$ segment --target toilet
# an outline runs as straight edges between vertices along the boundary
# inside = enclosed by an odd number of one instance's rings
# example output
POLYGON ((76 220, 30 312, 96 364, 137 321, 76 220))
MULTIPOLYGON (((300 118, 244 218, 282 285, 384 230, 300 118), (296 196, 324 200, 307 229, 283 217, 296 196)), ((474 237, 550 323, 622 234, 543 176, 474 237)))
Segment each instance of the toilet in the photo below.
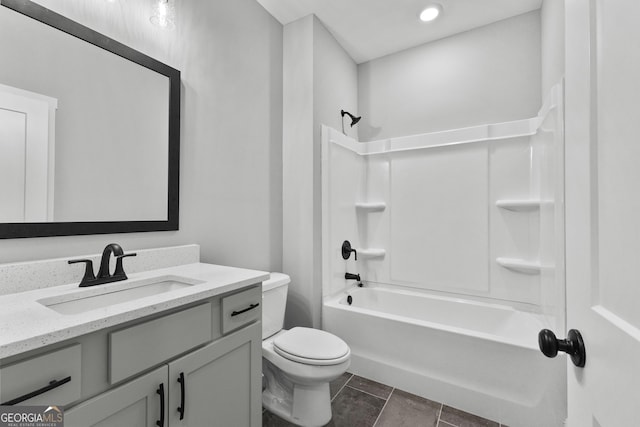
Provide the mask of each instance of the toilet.
POLYGON ((336 336, 325 331, 302 327, 295 327, 289 330, 283 329, 287 293, 290 277, 281 273, 271 273, 270 279, 262 283, 263 298, 262 317, 263 391, 262 396, 263 406, 269 411, 294 424, 302 426, 323 426, 331 420, 331 408, 329 383, 344 373, 350 365, 350 349, 344 341, 336 336))

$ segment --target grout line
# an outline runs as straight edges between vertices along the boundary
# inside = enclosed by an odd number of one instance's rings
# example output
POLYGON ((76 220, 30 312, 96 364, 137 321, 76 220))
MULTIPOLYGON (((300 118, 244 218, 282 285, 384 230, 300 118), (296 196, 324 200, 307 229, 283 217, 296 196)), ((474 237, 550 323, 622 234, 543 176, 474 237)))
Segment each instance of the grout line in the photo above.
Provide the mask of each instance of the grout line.
POLYGON ((441 420, 441 416, 444 404, 442 403, 439 404, 441 405, 439 410, 438 413, 436 426, 440 427, 439 426, 441 420))
POLYGON ((444 424, 443 425, 442 427, 450 426, 453 427, 458 427, 445 421, 439 421, 438 423, 438 427, 440 427, 440 423, 444 424))
MULTIPOLYGON (((345 385, 345 386, 355 390, 379 399, 387 401, 390 396, 391 392, 387 398, 382 397, 371 393, 360 389, 359 388, 347 385, 345 385)), ((392 390, 393 392, 393 389, 392 390)))
POLYGON ((345 382, 331 399, 330 402, 333 402, 335 399, 341 392, 347 384, 350 381, 354 374, 349 374, 351 375, 345 382))
POLYGON ((392 388, 392 390, 385 402, 378 415, 372 427, 375 427, 380 418, 388 403, 391 397, 391 396, 395 390, 395 388, 392 388))

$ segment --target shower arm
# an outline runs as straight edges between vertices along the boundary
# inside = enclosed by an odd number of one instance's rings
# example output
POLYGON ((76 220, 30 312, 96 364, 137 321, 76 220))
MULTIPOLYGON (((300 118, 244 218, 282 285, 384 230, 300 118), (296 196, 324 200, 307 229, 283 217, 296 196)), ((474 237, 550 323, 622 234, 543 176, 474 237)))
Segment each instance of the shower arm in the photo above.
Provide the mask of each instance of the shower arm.
POLYGON ((361 117, 362 116, 357 117, 347 111, 343 110, 341 110, 341 117, 342 133, 346 135, 344 128, 344 116, 347 115, 351 118, 351 124, 350 126, 352 127, 360 121, 361 117))

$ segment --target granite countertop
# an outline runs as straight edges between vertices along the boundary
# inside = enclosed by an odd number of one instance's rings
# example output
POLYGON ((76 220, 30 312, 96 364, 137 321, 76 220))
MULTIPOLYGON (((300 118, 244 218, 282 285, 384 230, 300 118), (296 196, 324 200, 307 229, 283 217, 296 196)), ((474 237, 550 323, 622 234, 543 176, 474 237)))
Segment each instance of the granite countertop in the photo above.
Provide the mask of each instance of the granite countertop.
POLYGON ((266 272, 202 263, 190 264, 138 273, 130 274, 128 280, 84 288, 79 288, 77 283, 0 296, 0 360, 11 356, 151 315, 245 287, 268 279, 270 274, 266 272), (141 280, 156 278, 162 276, 170 276, 189 279, 197 284, 174 290, 86 311, 78 314, 61 314, 37 301, 41 300, 61 302, 70 299, 78 299, 77 292, 83 292, 82 298, 133 286, 141 280))

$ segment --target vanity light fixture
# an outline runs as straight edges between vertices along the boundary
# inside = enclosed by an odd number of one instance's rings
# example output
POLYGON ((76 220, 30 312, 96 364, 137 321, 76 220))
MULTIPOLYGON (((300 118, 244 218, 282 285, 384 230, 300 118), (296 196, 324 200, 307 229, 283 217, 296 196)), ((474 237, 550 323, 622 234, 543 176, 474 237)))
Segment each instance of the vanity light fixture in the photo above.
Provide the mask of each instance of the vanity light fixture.
POLYGON ((419 17, 422 22, 430 22, 434 20, 439 16, 442 11, 442 6, 439 4, 432 4, 427 7, 420 13, 419 17))
POLYGON ((154 25, 161 28, 166 29, 170 29, 174 28, 174 7, 173 0, 157 0, 154 7, 152 16, 150 18, 150 22, 154 25))

